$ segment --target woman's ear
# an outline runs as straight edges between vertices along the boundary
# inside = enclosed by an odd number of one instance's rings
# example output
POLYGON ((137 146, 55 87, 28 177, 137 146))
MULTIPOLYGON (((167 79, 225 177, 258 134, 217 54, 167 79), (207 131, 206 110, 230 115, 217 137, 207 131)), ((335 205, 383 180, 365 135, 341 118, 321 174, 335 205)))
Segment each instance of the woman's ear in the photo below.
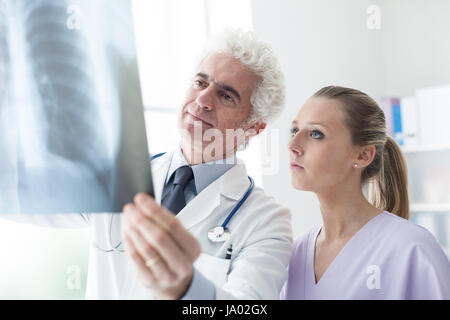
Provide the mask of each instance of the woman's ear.
POLYGON ((370 165, 372 162, 374 158, 376 153, 376 149, 374 145, 368 145, 360 148, 359 152, 358 152, 356 160, 354 162, 354 167, 360 168, 364 168, 370 165))

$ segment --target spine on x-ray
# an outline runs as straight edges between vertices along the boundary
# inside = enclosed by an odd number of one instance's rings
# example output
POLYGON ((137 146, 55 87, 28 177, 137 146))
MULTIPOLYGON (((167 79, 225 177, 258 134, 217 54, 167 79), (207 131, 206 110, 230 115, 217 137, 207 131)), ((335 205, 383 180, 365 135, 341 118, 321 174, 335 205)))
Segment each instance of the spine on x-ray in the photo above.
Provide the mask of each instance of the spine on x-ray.
POLYGON ((46 142, 49 153, 62 156, 72 161, 79 161, 95 168, 104 153, 105 145, 101 138, 99 123, 98 105, 95 78, 95 69, 89 56, 89 44, 84 31, 76 28, 77 19, 81 19, 81 15, 77 18, 77 12, 68 10, 69 8, 82 8, 73 4, 78 1, 66 0, 21 0, 22 23, 24 30, 24 40, 28 48, 28 62, 41 103, 40 111, 42 116, 41 120, 46 123, 46 142), (71 29, 70 18, 75 20, 71 29))
POLYGON ((19 154, 19 189, 22 211, 39 210, 52 210, 65 212, 65 207, 72 208, 74 203, 97 203, 102 207, 107 200, 111 174, 107 150, 107 140, 104 134, 101 119, 96 77, 105 77, 96 73, 96 67, 93 62, 88 36, 88 32, 102 32, 102 30, 82 30, 76 20, 81 18, 82 8, 90 1, 84 0, 14 0, 25 56, 24 60, 29 77, 28 103, 21 106, 22 123, 28 123, 27 128, 22 128, 21 136, 28 130, 28 139, 22 139, 19 154))

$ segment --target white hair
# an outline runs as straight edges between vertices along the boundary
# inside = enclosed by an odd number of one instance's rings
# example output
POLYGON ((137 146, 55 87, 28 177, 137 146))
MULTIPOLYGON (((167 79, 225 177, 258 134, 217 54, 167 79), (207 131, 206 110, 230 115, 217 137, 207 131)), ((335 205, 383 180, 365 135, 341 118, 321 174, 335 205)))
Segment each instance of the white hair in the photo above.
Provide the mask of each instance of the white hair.
POLYGON ((213 36, 209 39, 205 47, 201 60, 202 62, 210 53, 222 53, 234 57, 261 79, 251 96, 252 109, 247 120, 243 123, 250 124, 261 122, 270 123, 280 115, 284 107, 285 99, 285 85, 284 76, 272 49, 269 44, 258 39, 254 33, 250 31, 245 31, 238 29, 227 29, 221 33, 213 36))

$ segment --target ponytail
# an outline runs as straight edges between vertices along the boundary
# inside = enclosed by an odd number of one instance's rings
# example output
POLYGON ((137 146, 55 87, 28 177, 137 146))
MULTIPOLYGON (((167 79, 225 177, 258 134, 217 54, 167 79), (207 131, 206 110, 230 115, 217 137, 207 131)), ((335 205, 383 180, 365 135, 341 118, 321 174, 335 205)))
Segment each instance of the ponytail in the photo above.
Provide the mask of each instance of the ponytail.
POLYGON ((368 198, 369 202, 376 207, 395 214, 405 219, 409 219, 409 203, 407 187, 408 183, 407 178, 407 167, 405 159, 399 146, 391 137, 388 136, 384 148, 381 164, 381 170, 369 181, 368 198))
POLYGON ((353 144, 359 146, 374 145, 376 149, 376 153, 374 159, 370 165, 366 167, 361 176, 361 185, 368 188, 368 201, 377 208, 393 213, 405 219, 409 219, 409 204, 407 188, 407 169, 406 162, 403 156, 400 148, 394 140, 386 134, 386 121, 384 112, 374 100, 366 94, 358 90, 336 86, 329 86, 321 89, 315 93, 313 97, 323 97, 339 101, 346 115, 344 121, 350 131, 353 144))

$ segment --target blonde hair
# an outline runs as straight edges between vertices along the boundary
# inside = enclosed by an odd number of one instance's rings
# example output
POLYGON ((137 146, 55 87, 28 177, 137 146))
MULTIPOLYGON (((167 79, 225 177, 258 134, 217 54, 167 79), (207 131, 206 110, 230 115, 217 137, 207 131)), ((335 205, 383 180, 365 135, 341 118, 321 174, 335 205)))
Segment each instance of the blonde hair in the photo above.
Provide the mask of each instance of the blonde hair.
POLYGON ((344 121, 350 131, 353 143, 359 146, 374 145, 376 150, 375 156, 372 162, 362 171, 361 182, 362 186, 366 185, 368 188, 368 201, 377 208, 393 213, 405 219, 409 219, 409 203, 407 187, 407 167, 405 159, 400 148, 396 142, 386 134, 386 122, 384 112, 374 100, 366 94, 355 89, 336 86, 329 86, 321 89, 314 94, 313 97, 321 97, 336 100, 340 102, 345 113, 345 117, 344 121))

